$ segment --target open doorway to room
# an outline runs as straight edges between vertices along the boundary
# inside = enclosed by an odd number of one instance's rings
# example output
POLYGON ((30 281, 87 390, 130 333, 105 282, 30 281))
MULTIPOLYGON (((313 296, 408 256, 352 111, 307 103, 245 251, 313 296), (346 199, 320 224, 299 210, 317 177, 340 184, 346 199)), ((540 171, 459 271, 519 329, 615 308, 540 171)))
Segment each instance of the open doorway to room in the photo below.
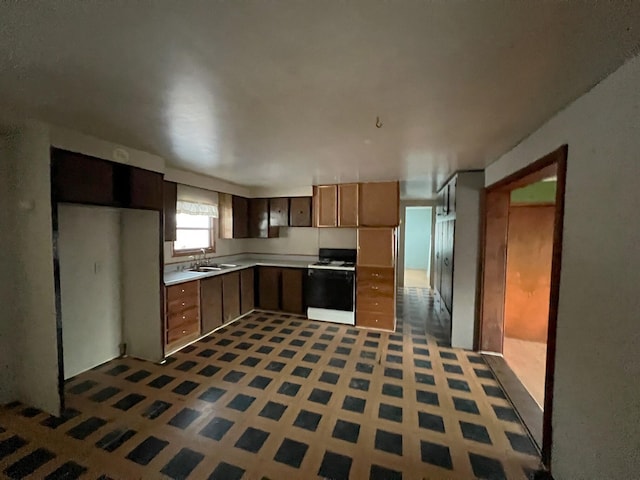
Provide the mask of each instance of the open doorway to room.
POLYGON ((432 208, 425 206, 407 206, 405 214, 404 255, 404 287, 430 288, 430 260, 431 258, 432 208))
POLYGON ((494 354, 486 358, 542 452, 542 459, 547 466, 550 461, 557 310, 559 295, 559 289, 567 147, 563 146, 522 170, 485 189, 485 210, 482 296, 479 346, 480 352, 494 354))
POLYGON ((506 278, 504 312, 504 325, 503 356, 507 363, 540 408, 544 408, 544 393, 550 294, 554 220, 557 177, 553 175, 541 181, 511 191, 508 219, 506 278))

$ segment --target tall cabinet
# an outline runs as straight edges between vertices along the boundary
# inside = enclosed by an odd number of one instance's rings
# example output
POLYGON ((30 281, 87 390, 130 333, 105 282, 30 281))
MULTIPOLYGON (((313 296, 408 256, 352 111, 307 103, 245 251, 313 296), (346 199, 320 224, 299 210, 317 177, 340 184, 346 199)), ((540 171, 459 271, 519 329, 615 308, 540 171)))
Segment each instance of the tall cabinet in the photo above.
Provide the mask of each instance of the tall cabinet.
POLYGON ((379 183, 363 183, 358 185, 358 215, 356 283, 356 326, 390 330, 395 330, 395 315, 396 293, 395 281, 396 247, 396 230, 399 223, 399 182, 381 182, 379 183))
POLYGON ((479 251, 481 216, 481 197, 484 184, 484 173, 475 171, 456 173, 438 192, 438 202, 436 206, 436 223, 434 243, 435 260, 434 271, 435 307, 440 315, 451 321, 451 346, 470 349, 474 348, 474 344, 477 318, 476 300, 478 287, 479 251))

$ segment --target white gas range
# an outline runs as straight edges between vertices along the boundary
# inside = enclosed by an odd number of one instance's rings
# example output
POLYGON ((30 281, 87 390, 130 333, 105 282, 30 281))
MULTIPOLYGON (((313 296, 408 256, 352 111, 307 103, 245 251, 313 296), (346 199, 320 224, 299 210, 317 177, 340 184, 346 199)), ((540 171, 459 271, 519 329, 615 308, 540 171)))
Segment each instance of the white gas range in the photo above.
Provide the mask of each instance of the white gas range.
POLYGON ((320 249, 318 262, 309 265, 305 290, 306 291, 307 315, 309 319, 355 325, 355 262, 357 255, 356 249, 320 249))

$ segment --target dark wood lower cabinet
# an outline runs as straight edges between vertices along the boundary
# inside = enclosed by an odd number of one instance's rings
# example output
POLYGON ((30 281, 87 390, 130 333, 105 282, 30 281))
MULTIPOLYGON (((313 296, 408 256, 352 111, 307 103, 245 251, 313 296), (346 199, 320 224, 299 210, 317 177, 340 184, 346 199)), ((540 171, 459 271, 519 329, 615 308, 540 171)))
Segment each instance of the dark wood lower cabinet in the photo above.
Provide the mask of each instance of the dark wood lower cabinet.
POLYGON ((306 270, 298 268, 259 267, 259 285, 258 304, 260 309, 274 311, 284 311, 289 313, 304 314, 305 308, 303 283, 306 270))
POLYGON ((222 276, 223 311, 223 322, 226 323, 231 321, 240 316, 240 272, 232 272, 222 276))
POLYGON ((304 271, 302 269, 284 268, 281 269, 282 281, 281 286, 282 310, 286 312, 300 314, 304 314, 304 304, 303 275, 304 271))
POLYGON ((276 311, 280 309, 280 268, 274 267, 259 267, 259 309, 276 311))
POLYGON ((243 315, 254 309, 255 298, 254 285, 254 268, 248 268, 240 272, 241 294, 240 293, 241 304, 240 313, 243 315))
POLYGON ((202 333, 205 334, 215 329, 223 323, 222 276, 217 276, 201 280, 201 311, 202 333))

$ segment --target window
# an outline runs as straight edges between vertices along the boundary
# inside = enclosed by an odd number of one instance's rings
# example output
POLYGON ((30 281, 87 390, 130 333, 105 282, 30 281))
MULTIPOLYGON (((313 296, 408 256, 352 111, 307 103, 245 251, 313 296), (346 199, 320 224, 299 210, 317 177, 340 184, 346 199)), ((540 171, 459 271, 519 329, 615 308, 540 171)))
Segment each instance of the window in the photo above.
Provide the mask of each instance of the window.
POLYGON ((182 201, 178 200, 177 204, 176 225, 176 240, 174 243, 174 254, 190 254, 195 252, 199 252, 203 248, 210 252, 215 252, 215 246, 217 210, 217 206, 201 203, 182 201))

